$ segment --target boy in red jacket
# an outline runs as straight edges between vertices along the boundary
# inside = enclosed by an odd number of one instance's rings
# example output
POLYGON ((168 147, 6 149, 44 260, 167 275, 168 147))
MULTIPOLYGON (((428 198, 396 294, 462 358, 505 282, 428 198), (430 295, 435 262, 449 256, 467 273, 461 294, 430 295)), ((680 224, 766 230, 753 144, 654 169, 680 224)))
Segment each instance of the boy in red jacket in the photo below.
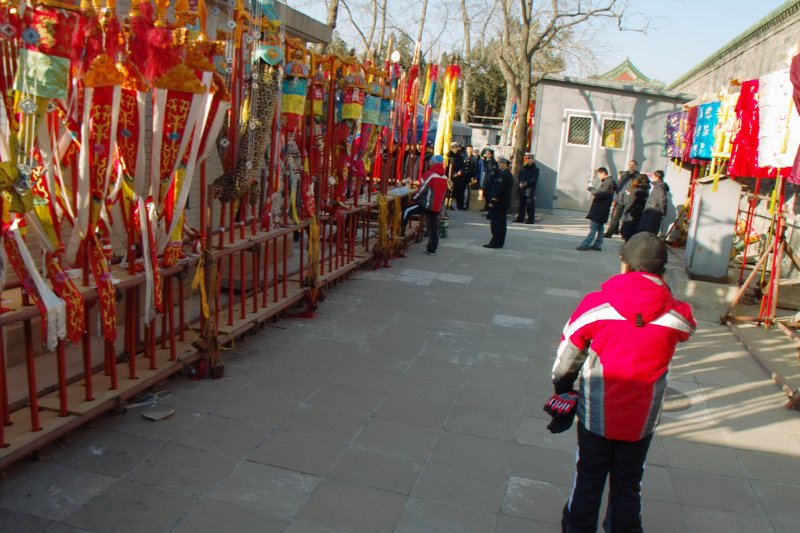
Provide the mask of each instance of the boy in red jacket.
POLYGON ((567 533, 595 533, 606 477, 610 474, 610 498, 603 526, 607 532, 641 532, 641 483, 647 451, 661 412, 667 383, 668 367, 678 342, 687 341, 696 326, 689 305, 674 298, 662 277, 667 261, 667 249, 661 239, 647 232, 633 235, 620 250, 624 273, 612 277, 602 285, 601 291, 586 295, 565 327, 553 370, 555 393, 543 409, 554 417, 548 428, 555 433, 565 431, 578 415, 578 459, 574 487, 562 515, 562 532, 567 533), (578 392, 573 390, 574 381, 579 378, 578 392))
POLYGON ((428 230, 428 240, 425 253, 430 255, 435 254, 438 247, 438 217, 444 202, 447 189, 447 179, 442 156, 436 156, 431 157, 429 170, 423 176, 423 181, 420 188, 413 198, 415 203, 406 208, 403 213, 401 235, 405 236, 405 229, 411 214, 421 214, 426 217, 428 230), (425 199, 425 205, 420 202, 425 199))

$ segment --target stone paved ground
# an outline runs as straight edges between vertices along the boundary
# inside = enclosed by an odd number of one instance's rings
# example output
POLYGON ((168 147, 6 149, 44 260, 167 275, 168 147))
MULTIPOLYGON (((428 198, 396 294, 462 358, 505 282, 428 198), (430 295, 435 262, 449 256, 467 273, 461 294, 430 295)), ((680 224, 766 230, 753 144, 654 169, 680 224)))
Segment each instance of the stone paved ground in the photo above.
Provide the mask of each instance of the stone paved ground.
MULTIPOLYGON (((511 225, 506 250, 492 251, 479 246, 488 240, 488 224, 475 213, 455 213, 437 256, 425 256, 419 244, 389 269, 362 272, 332 290, 314 320, 285 320, 239 343, 228 356, 223 380, 191 382, 181 378, 166 383, 160 406, 175 409, 175 416, 159 422, 146 421, 135 408, 124 415, 106 416, 73 435, 63 448, 49 447, 39 463, 24 462, 11 469, 0 486, 0 531, 197 532, 239 531, 300 533, 353 532, 486 533, 555 532, 573 476, 575 432, 550 435, 541 406, 550 393, 549 372, 562 326, 580 296, 618 270, 618 238, 607 243, 605 252, 577 252, 574 248, 587 226, 580 213, 558 212, 534 226, 511 225)), ((671 386, 691 398, 691 409, 666 414, 650 452, 644 484, 644 517, 647 532, 795 532, 800 513, 796 495, 800 478, 800 414, 782 410, 782 395, 725 328, 705 320, 693 340, 679 350, 673 364, 671 386)), ((681 283, 681 266, 672 266, 668 279, 681 283)))

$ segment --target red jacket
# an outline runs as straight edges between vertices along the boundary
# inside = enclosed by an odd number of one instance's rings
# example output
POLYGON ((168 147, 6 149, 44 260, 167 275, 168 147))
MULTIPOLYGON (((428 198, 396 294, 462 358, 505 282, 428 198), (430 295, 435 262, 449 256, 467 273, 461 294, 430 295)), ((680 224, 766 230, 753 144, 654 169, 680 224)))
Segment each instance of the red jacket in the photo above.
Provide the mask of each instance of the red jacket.
POLYGON ((674 298, 669 288, 659 276, 640 272, 632 272, 612 277, 602 285, 601 291, 586 295, 565 327, 553 371, 553 382, 558 393, 571 389, 576 378, 580 375, 577 416, 586 429, 595 434, 614 440, 637 441, 651 434, 657 425, 666 389, 668 368, 678 342, 687 341, 696 326, 689 305, 674 298))
MULTIPOLYGON (((433 200, 430 211, 439 213, 443 205, 447 188, 447 180, 443 164, 439 163, 432 163, 427 171, 423 176, 422 184, 419 191, 422 191, 425 187, 429 187, 433 193, 433 200)), ((418 192, 415 197, 419 194, 418 192)))

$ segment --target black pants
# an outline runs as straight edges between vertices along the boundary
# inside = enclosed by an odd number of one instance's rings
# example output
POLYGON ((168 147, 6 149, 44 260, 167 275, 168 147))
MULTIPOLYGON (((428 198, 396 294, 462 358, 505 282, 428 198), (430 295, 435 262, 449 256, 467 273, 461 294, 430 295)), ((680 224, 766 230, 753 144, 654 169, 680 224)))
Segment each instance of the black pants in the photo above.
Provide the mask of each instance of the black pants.
POLYGON ((461 177, 453 179, 453 197, 456 199, 457 209, 462 210, 466 209, 465 204, 465 195, 467 188, 467 181, 465 177, 461 177))
POLYGON ((622 216, 623 210, 623 206, 620 202, 615 203, 610 216, 606 230, 604 236, 609 239, 613 234, 620 234, 620 223, 622 216))
POLYGON ((489 216, 492 237, 489 244, 494 247, 501 248, 504 246, 507 229, 507 208, 501 208, 495 207, 490 209, 489 216))
POLYGON ((426 248, 428 252, 435 253, 438 247, 439 238, 438 229, 438 217, 439 213, 429 210, 418 204, 406 208, 403 213, 402 224, 402 234, 405 235, 405 229, 411 215, 415 214, 424 215, 427 221, 428 236, 428 240, 426 248))
POLYGON ((607 533, 642 533, 641 512, 641 483, 644 471, 644 465, 652 436, 633 442, 610 440, 592 433, 578 423, 578 452, 577 473, 572 494, 562 513, 562 533, 596 533, 598 516, 607 477, 610 473, 610 492, 608 507, 603 527, 607 533))
POLYGON ((522 222, 524 220, 530 223, 534 221, 535 211, 535 198, 521 195, 518 195, 518 214, 515 222, 522 222))

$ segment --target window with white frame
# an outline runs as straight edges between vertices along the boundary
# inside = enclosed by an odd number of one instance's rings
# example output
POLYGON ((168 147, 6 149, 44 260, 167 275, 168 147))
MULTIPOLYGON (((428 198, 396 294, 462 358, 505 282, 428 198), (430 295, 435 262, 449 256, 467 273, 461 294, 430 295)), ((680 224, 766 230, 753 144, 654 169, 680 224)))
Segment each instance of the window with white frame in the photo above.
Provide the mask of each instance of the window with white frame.
POLYGON ((603 128, 601 140, 603 148, 621 150, 624 148, 625 133, 627 125, 627 120, 609 119, 605 119, 603 122, 603 128))
POLYGON ((590 142, 592 123, 591 117, 570 115, 569 120, 567 140, 567 144, 571 145, 588 146, 590 142))

